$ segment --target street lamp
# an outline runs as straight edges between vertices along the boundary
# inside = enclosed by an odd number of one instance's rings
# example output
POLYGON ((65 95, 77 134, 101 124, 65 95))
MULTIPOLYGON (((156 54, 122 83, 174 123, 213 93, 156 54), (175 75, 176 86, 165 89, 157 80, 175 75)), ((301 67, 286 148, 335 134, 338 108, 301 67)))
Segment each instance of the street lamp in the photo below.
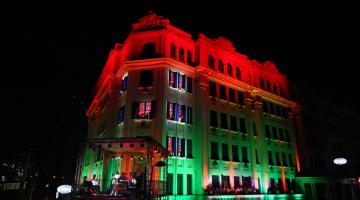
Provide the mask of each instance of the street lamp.
POLYGON ((149 193, 149 197, 150 199, 152 188, 152 184, 153 170, 154 167, 162 167, 166 166, 166 163, 163 161, 158 161, 157 163, 152 166, 151 170, 150 183, 149 193))

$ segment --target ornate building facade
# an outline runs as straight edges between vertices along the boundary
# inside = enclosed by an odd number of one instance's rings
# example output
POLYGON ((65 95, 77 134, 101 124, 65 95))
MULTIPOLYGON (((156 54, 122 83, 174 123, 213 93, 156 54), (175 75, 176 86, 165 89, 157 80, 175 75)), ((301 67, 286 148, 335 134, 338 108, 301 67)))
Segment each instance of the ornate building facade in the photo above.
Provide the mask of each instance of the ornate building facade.
POLYGON ((156 172, 150 176, 154 180, 166 178, 168 194, 180 195, 201 194, 226 189, 248 191, 265 194, 272 193, 294 193, 296 174, 300 169, 295 138, 295 132, 299 131, 298 106, 295 102, 289 100, 288 82, 286 76, 280 73, 272 62, 268 61, 263 63, 250 59, 236 50, 230 41, 222 37, 211 39, 200 33, 195 39, 189 34, 171 25, 169 20, 150 13, 133 25, 132 31, 123 44, 116 44, 110 53, 101 75, 96 85, 94 98, 87 112, 88 120, 88 139, 93 141, 100 140, 105 142, 98 147, 86 146, 82 164, 79 168, 78 177, 97 175, 101 181, 102 190, 108 190, 111 176, 115 171, 126 174, 145 170, 144 160, 149 160, 152 166, 156 160, 166 160, 168 168, 153 168, 156 172), (154 155, 142 157, 147 153, 132 153, 131 148, 138 147, 122 145, 120 139, 145 137, 151 137, 156 143, 161 145, 167 151, 154 159, 154 155))

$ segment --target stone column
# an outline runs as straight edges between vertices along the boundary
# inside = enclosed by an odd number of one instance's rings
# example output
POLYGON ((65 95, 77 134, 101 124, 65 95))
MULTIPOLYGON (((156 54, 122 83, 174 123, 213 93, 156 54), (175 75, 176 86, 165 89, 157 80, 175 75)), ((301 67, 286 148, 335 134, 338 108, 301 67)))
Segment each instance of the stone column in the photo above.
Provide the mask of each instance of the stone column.
POLYGON ((252 123, 250 120, 250 116, 253 116, 253 111, 254 113, 253 106, 253 100, 250 92, 246 92, 244 93, 245 103, 245 112, 247 113, 246 115, 248 116, 247 123, 248 137, 250 156, 250 160, 249 160, 252 173, 253 180, 253 184, 254 182, 256 188, 259 188, 258 181, 258 176, 256 162, 255 145, 256 147, 255 141, 256 143, 254 136, 254 131, 249 131, 252 130, 253 130, 252 123))
POLYGON ((196 194, 204 194, 204 187, 207 187, 208 183, 209 173, 208 175, 209 169, 208 142, 209 114, 209 110, 208 103, 209 105, 208 77, 199 70, 196 72, 195 89, 195 114, 195 118, 194 122, 195 128, 194 147, 194 157, 197 162, 195 162, 195 176, 196 194))
POLYGON ((268 168, 268 164, 266 146, 266 139, 263 127, 264 125, 263 119, 264 119, 262 108, 262 100, 261 96, 255 94, 254 102, 254 106, 255 124, 257 132, 258 137, 257 135, 258 152, 260 157, 261 169, 261 174, 260 178, 261 186, 261 193, 267 193, 268 187, 269 177, 268 168))

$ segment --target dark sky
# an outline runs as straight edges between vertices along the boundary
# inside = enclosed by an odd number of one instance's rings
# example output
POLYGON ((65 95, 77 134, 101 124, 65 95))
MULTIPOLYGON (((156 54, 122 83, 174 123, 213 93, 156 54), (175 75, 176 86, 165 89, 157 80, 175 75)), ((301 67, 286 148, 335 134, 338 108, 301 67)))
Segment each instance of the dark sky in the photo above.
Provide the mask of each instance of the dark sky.
POLYGON ((82 2, 50 1, 40 3, 30 2, 26 3, 18 2, 1 7, 8 13, 3 18, 1 45, 2 51, 1 105, 3 106, 1 154, 3 158, 11 157, 16 150, 24 147, 23 143, 31 142, 36 144, 36 159, 41 166, 70 174, 74 166, 78 142, 85 136, 86 128, 85 112, 91 100, 91 92, 106 60, 108 52, 116 42, 123 42, 130 30, 132 24, 151 10, 169 19, 172 24, 195 35, 200 32, 212 37, 222 36, 232 40, 237 50, 253 59, 273 61, 282 73, 287 74, 289 79, 308 87, 316 92, 328 94, 335 100, 358 109, 359 96, 357 97, 358 76, 355 71, 359 65, 357 61, 359 50, 359 13, 354 5, 337 2, 336 4, 329 1, 265 1, 260 0, 236 1, 207 1, 195 3, 191 1, 112 1, 86 1, 82 2))

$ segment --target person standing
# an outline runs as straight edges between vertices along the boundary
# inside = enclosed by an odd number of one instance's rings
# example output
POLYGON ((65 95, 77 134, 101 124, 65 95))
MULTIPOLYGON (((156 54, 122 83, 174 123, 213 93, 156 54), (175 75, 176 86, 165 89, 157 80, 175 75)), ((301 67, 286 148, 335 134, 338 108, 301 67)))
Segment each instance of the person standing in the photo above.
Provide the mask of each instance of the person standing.
POLYGON ((110 195, 113 196, 117 196, 118 194, 118 187, 120 174, 117 171, 113 176, 112 180, 111 181, 111 191, 110 195))
POLYGON ((99 191, 99 182, 97 177, 96 174, 94 174, 92 179, 93 189, 94 187, 94 192, 98 193, 99 191))

